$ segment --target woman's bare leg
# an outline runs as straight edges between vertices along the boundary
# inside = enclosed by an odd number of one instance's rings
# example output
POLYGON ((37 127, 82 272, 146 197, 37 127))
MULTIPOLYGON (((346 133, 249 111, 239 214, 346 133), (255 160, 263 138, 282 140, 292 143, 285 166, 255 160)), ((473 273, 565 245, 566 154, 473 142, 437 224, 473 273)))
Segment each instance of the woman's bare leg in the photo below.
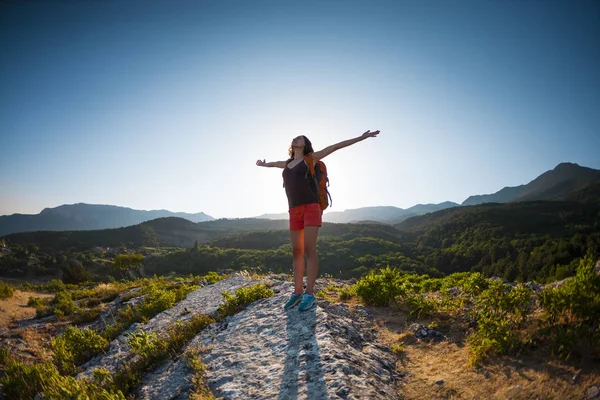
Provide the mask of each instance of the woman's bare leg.
POLYGON ((304 235, 304 230, 291 230, 290 235, 293 251, 293 269, 294 277, 295 293, 302 293, 303 289, 304 263, 305 244, 304 235))
POLYGON ((314 287, 318 274, 318 263, 317 248, 316 248, 319 226, 306 226, 304 230, 304 253, 306 254, 307 264, 307 284, 306 291, 311 294, 314 294, 314 287))

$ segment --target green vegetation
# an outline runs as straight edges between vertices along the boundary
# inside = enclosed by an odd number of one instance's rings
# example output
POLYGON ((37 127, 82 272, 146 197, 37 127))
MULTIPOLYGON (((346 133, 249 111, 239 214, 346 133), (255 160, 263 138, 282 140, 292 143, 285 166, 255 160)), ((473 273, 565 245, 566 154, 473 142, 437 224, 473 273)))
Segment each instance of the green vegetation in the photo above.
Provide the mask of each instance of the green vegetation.
POLYGON ((220 319, 238 312, 253 302, 263 298, 267 298, 273 295, 273 291, 263 284, 259 284, 250 287, 237 289, 234 295, 233 295, 228 292, 222 292, 225 302, 220 305, 218 309, 218 315, 220 319))
POLYGON ((113 268, 120 272, 121 276, 125 276, 125 274, 135 270, 138 276, 141 276, 140 268, 145 256, 141 254, 136 253, 134 254, 120 254, 115 257, 113 261, 113 268))
POLYGON ((206 366, 202 361, 199 355, 203 350, 199 348, 189 348, 184 355, 187 360, 187 365, 194 373, 193 381, 194 388, 193 392, 189 398, 192 400, 215 400, 214 396, 210 391, 205 381, 206 366))
POLYGON ((4 300, 9 298, 13 296, 14 294, 14 290, 12 286, 5 282, 1 281, 0 282, 0 300, 4 300))
POLYGON ((145 279, 141 280, 144 286, 135 296, 145 295, 142 302, 134 306, 128 306, 118 312, 118 321, 114 325, 107 326, 104 332, 104 336, 109 340, 113 339, 135 322, 146 322, 155 315, 174 306, 178 302, 184 299, 188 293, 198 288, 198 286, 187 284, 178 284, 168 281, 164 278, 158 278, 154 279, 145 279))
MULTIPOLYGON (((183 347, 205 327, 215 322, 213 318, 199 314, 189 314, 169 327, 164 333, 149 333, 140 329, 129 335, 127 343, 138 357, 132 362, 112 374, 103 369, 95 370, 93 378, 77 380, 73 376, 77 371, 77 367, 96 355, 107 350, 110 340, 134 321, 147 320, 158 312, 171 307, 198 286, 192 284, 203 280, 216 281, 222 278, 216 274, 211 274, 205 277, 197 276, 184 279, 169 280, 165 278, 139 279, 135 283, 142 287, 136 296, 144 296, 144 300, 136 306, 121 310, 117 324, 109 327, 103 332, 98 333, 88 328, 67 327, 63 334, 53 339, 51 345, 53 362, 31 363, 13 358, 7 348, 0 348, 0 365, 4 366, 4 374, 0 381, 4 388, 4 394, 11 398, 33 398, 38 394, 50 399, 78 398, 95 399, 124 399, 139 382, 144 373, 152 369, 169 357, 176 357, 183 347)), ((225 303, 219 310, 219 319, 239 311, 254 301, 272 295, 272 291, 263 284, 238 289, 234 295, 224 293, 225 303)), ((54 311, 75 317, 80 312, 91 312, 92 310, 70 307, 75 293, 77 297, 85 293, 95 296, 112 295, 112 287, 100 285, 94 288, 83 288, 59 291, 53 301, 54 311)), ((194 398, 208 399, 212 396, 203 384, 202 376, 204 368, 199 358, 188 359, 190 366, 196 373, 194 398)), ((45 303, 38 298, 32 297, 29 303, 33 306, 44 307, 45 303)))
POLYGON ((53 359, 58 369, 62 374, 71 375, 75 373, 76 366, 81 364, 94 356, 103 352, 108 348, 109 342, 90 328, 80 329, 72 326, 68 326, 62 335, 58 336, 52 340, 53 359))
POLYGON ((77 307, 72 298, 71 293, 64 291, 56 293, 56 294, 52 304, 54 308, 54 313, 58 318, 65 316, 71 315, 76 311, 77 307))
POLYGON ((570 358, 574 353, 578 354, 591 351, 600 354, 600 333, 597 328, 597 324, 600 319, 600 277, 595 270, 593 259, 589 257, 582 261, 574 278, 566 281, 563 285, 555 288, 547 287, 540 293, 540 303, 544 311, 544 329, 540 331, 540 336, 552 344, 552 352, 564 358, 570 358))
POLYGON ((391 351, 395 354, 399 356, 402 356, 404 353, 405 348, 404 343, 400 342, 399 343, 395 343, 390 346, 391 351))
POLYGON ((109 385, 101 384, 97 376, 92 379, 84 379, 78 380, 71 376, 62 376, 52 363, 46 362, 31 364, 11 359, 5 364, 4 376, 0 378, 0 382, 3 386, 3 393, 7 398, 20 399, 33 399, 39 393, 43 393, 43 398, 52 400, 75 399, 104 400, 125 400, 123 394, 109 385))
MULTIPOLYGON (((588 255, 600 257, 600 202, 589 200, 594 196, 584 193, 580 201, 529 202, 456 207, 412 218, 394 226, 379 224, 325 224, 321 230, 318 245, 321 273, 340 278, 361 278, 371 270, 390 266, 439 278, 455 272, 480 272, 486 277, 497 276, 505 280, 521 282, 529 281, 548 282, 574 275, 580 259, 588 255)), ((144 273, 149 274, 204 274, 211 271, 224 269, 279 272, 291 272, 291 247, 284 221, 238 220, 221 220, 197 224, 177 218, 165 218, 128 228, 83 232, 40 232, 10 235, 5 240, 12 253, 0 260, 0 276, 40 276, 62 272, 65 282, 81 282, 91 274, 93 280, 119 279, 139 270, 139 261, 129 262, 128 258, 143 257, 144 273), (166 245, 170 240, 187 248, 158 249, 143 246, 166 245), (111 252, 91 250, 97 244, 111 247, 111 252), (126 247, 136 249, 136 255, 130 254, 126 247)))
POLYGON ((46 304, 42 298, 31 296, 28 298, 28 301, 27 306, 36 308, 46 306, 46 304))
POLYGON ((576 276, 567 280, 558 287, 547 287, 538 293, 521 284, 509 285, 497 279, 488 280, 481 273, 455 273, 443 278, 432 278, 426 275, 407 273, 399 269, 390 267, 372 271, 354 285, 353 290, 363 302, 378 306, 388 305, 392 301, 400 307, 408 309, 410 316, 417 319, 432 316, 472 321, 475 325, 467 340, 470 347, 471 362, 474 366, 495 355, 516 354, 532 346, 548 347, 551 353, 564 358, 587 356, 600 359, 600 335, 597 330, 597 322, 600 318, 600 275, 596 274, 593 257, 587 257, 580 261, 576 276), (541 308, 542 316, 532 312, 538 303, 541 308))
POLYGON ((354 286, 355 293, 368 304, 379 306, 383 306, 388 304, 398 296, 406 293, 405 286, 401 280, 404 274, 399 269, 393 269, 388 266, 384 269, 371 271, 354 286))
POLYGON ((526 318, 530 310, 531 292, 528 288, 518 285, 512 288, 495 280, 489 287, 480 293, 475 300, 471 315, 477 323, 477 330, 467 339, 470 345, 471 359, 472 364, 476 364, 494 354, 505 354, 517 349, 525 342, 523 330, 526 318))

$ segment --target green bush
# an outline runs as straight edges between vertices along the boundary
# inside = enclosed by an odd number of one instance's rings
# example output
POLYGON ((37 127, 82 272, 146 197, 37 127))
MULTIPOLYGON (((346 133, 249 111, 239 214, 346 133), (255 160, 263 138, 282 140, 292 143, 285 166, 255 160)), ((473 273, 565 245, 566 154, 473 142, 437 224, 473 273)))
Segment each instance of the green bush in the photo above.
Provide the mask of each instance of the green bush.
POLYGON ((45 285, 45 289, 53 293, 63 292, 67 288, 63 281, 59 279, 54 279, 49 282, 49 283, 45 285))
POLYGON ((153 333, 140 332, 130 336, 128 343, 137 354, 141 355, 140 359, 118 371, 113 377, 115 390, 117 389, 126 394, 138 383, 142 372, 156 365, 169 356, 175 356, 180 349, 203 329, 210 324, 215 322, 214 319, 205 315, 195 314, 188 320, 184 322, 179 321, 174 325, 170 327, 165 335, 157 335, 153 333))
POLYGON ((65 315, 70 315, 74 313, 77 308, 72 298, 70 293, 66 291, 62 291, 57 293, 56 293, 55 297, 52 302, 54 308, 54 312, 57 317, 61 317, 65 315))
POLYGON ((203 329, 216 321, 212 318, 202 314, 194 314, 186 321, 178 321, 168 328, 167 335, 166 345, 169 351, 173 353, 180 349, 193 338, 203 329))
POLYGON ((184 355, 187 361, 186 366, 195 373, 194 374, 192 381, 194 387, 193 391, 190 395, 189 399, 194 400, 209 400, 216 399, 210 390, 205 380, 206 366, 203 362, 199 354, 202 351, 199 349, 188 349, 184 355))
POLYGON ((10 360, 4 370, 4 374, 0 379, 0 383, 3 387, 3 395, 9 399, 34 399, 40 393, 44 399, 56 400, 73 399, 100 400, 125 400, 124 395, 113 387, 108 389, 100 385, 97 379, 92 380, 84 379, 79 380, 70 376, 62 376, 53 364, 46 362, 31 364, 10 360))
POLYGON ((5 282, 1 281, 0 282, 0 300, 4 300, 9 298, 13 296, 14 295, 14 291, 13 287, 5 282))
POLYGON ((433 315, 438 309, 438 303, 435 299, 429 298, 425 295, 421 294, 412 294, 404 297, 404 303, 410 310, 409 315, 414 318, 420 318, 433 315))
POLYGON ((527 316, 530 310, 531 296, 531 290, 521 285, 511 288, 510 286, 497 282, 490 282, 489 287, 478 296, 471 311, 471 316, 477 323, 477 331, 467 339, 470 346, 470 358, 471 364, 476 365, 489 356, 496 354, 504 354, 519 348, 527 339, 522 337, 522 329, 527 316))
POLYGON ((127 334, 127 343, 134 353, 144 357, 147 357, 152 354, 155 353, 164 342, 157 340, 157 336, 156 333, 150 333, 142 330, 138 330, 134 332, 127 334))
POLYGON ((596 274, 593 257, 587 257, 581 260, 575 276, 565 281, 562 286, 553 288, 547 287, 540 294, 540 304, 544 312, 544 322, 540 333, 551 343, 553 353, 563 358, 570 358, 573 352, 579 347, 589 347, 591 346, 582 346, 583 342, 590 341, 595 344, 586 350, 598 353, 600 349, 600 341, 599 334, 593 325, 600 319, 600 276, 596 274))
POLYGON ((146 279, 138 280, 141 284, 146 285, 135 296, 146 295, 141 303, 134 306, 127 306, 119 311, 118 316, 118 322, 106 328, 103 334, 109 341, 118 336, 121 332, 129 327, 133 322, 145 322, 157 314, 167 309, 171 308, 178 302, 184 299, 188 293, 196 289, 196 285, 175 285, 163 278, 159 278, 151 281, 146 279))
POLYGON ((60 375, 53 365, 49 363, 44 363, 28 364, 11 361, 5 367, 4 372, 4 376, 0 378, 0 382, 3 386, 3 395, 9 399, 33 399, 38 393, 42 391, 43 385, 48 382, 53 378, 60 375))
POLYGON ((110 343, 104 338, 89 328, 83 329, 79 329, 70 325, 66 329, 63 335, 55 337, 52 341, 53 359, 59 370, 64 374, 71 374, 75 373, 75 368, 92 357, 106 350, 110 343))
POLYGON ((234 295, 233 295, 228 292, 221 292, 225 302, 220 305, 218 309, 218 314, 219 318, 223 318, 229 315, 232 315, 236 313, 246 306, 260 299, 269 297, 273 295, 273 291, 263 284, 259 284, 250 287, 237 289, 234 295))
POLYGON ((218 282, 223 279, 226 278, 226 275, 222 275, 222 276, 217 273, 213 271, 211 271, 202 277, 210 284, 213 284, 218 282))
POLYGON ((27 306, 30 307, 36 308, 36 309, 40 307, 45 307, 46 305, 46 303, 42 298, 31 296, 28 299, 27 306))
POLYGON ((354 286, 344 286, 338 290, 340 300, 345 301, 350 299, 356 296, 356 291, 354 286))
POLYGON ((3 366, 7 364, 11 358, 11 354, 10 350, 6 347, 2 346, 1 348, 0 346, 0 366, 3 366))
POLYGON ((403 355, 405 348, 405 347, 403 342, 399 342, 391 345, 390 348, 393 353, 399 356, 403 355))
POLYGON ((98 306, 93 308, 85 309, 79 308, 73 313, 72 318, 73 322, 77 324, 87 323, 93 321, 99 317, 101 313, 101 310, 98 306))
POLYGON ((384 269, 370 271, 367 275, 358 281, 355 285, 355 292, 365 303, 378 306, 384 306, 388 304, 398 296, 407 293, 402 281, 403 272, 395 268, 393 269, 388 266, 384 269))

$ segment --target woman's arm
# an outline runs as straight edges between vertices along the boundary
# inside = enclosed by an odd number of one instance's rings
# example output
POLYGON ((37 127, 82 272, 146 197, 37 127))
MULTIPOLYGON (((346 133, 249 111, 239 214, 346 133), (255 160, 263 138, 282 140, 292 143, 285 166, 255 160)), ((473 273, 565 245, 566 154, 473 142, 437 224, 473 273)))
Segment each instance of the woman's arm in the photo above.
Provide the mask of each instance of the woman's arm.
POLYGON ((379 130, 372 132, 368 130, 359 137, 343 141, 333 145, 327 147, 320 151, 314 152, 313 158, 315 162, 325 157, 333 152, 342 148, 347 147, 358 142, 366 139, 370 137, 375 137, 379 134, 379 130))
POLYGON ((286 161, 266 162, 264 161, 266 160, 258 160, 256 163, 257 166, 270 167, 285 168, 286 166, 286 161))

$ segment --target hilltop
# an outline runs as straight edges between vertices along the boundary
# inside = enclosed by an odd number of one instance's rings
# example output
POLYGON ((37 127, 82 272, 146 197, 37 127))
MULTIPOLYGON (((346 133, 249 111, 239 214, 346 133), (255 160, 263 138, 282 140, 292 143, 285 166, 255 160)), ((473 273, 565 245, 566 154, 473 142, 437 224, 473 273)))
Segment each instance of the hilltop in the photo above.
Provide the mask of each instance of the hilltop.
POLYGON ((193 214, 176 212, 165 210, 135 210, 130 208, 111 205, 105 205, 78 203, 46 208, 38 214, 31 215, 27 214, 17 214, 0 216, 0 237, 11 233, 41 231, 62 231, 85 230, 95 230, 125 227, 134 225, 158 218, 173 217, 184 218, 193 222, 212 221, 214 218, 202 212, 193 214))
POLYGON ((371 399, 522 398, 591 398, 600 388, 600 341, 592 333, 600 311, 598 299, 581 297, 585 293, 600 293, 600 261, 595 268, 589 259, 582 263, 575 278, 549 285, 518 285, 485 279, 478 274, 458 274, 439 280, 388 269, 380 270, 356 282, 322 278, 318 282, 318 306, 307 312, 281 309, 293 286, 288 275, 216 274, 172 280, 156 278, 82 288, 58 285, 27 286, 29 290, 51 290, 57 293, 54 301, 33 298, 28 304, 37 309, 38 319, 14 320, 9 327, 1 328, 0 368, 5 372, 1 380, 4 397, 29 399, 41 392, 48 399, 64 398, 67 393, 87 394, 91 398, 151 399, 200 398, 246 399, 250 398, 371 399), (573 296, 568 307, 550 308, 555 298, 573 296), (569 314, 571 319, 556 327, 555 322, 569 314), (571 339, 560 339, 566 331, 571 339))

